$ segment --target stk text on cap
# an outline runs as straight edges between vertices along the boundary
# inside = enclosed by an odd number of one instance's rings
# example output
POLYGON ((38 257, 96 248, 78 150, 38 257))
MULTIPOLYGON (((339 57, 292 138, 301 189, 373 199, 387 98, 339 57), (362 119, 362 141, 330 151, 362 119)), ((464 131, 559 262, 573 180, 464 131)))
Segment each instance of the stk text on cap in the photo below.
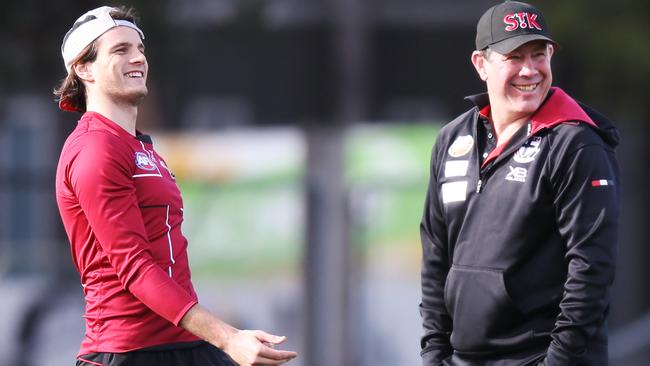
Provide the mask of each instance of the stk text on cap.
POLYGON ((540 10, 529 4, 515 1, 506 1, 488 9, 480 18, 477 25, 476 44, 476 50, 483 50, 489 47, 497 52, 504 54, 511 52, 525 43, 536 40, 544 40, 558 45, 550 36, 548 26, 540 10))

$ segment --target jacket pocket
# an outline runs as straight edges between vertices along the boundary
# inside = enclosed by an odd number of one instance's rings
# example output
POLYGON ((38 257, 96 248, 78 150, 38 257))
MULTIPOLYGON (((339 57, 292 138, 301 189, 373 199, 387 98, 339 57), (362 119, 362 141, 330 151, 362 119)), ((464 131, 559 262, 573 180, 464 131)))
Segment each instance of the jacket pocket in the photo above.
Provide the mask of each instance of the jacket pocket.
POLYGON ((445 303, 453 321, 453 331, 451 337, 451 345, 458 351, 471 353, 478 352, 494 351, 499 348, 509 348, 516 347, 530 338, 531 333, 518 329, 517 325, 522 323, 522 315, 514 304, 507 292, 502 271, 493 269, 476 268, 453 265, 449 272, 445 286, 445 303))

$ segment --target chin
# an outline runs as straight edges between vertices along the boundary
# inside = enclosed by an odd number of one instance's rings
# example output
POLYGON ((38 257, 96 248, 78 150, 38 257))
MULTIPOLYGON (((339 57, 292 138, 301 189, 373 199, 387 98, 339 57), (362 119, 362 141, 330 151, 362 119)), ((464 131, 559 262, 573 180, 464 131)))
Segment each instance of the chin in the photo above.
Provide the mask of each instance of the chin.
POLYGON ((143 91, 142 89, 137 95, 140 99, 142 99, 147 96, 148 92, 148 91, 145 87, 143 91))
POLYGON ((529 100, 520 100, 518 104, 517 102, 515 105, 516 109, 523 113, 534 113, 541 105, 544 99, 539 96, 535 96, 534 98, 530 98, 529 100))
POLYGON ((144 92, 137 95, 133 97, 133 104, 135 105, 139 105, 144 99, 147 95, 147 91, 145 90, 144 92))
POLYGON ((134 88, 129 94, 134 94, 139 95, 146 96, 148 92, 148 87, 147 89, 146 85, 144 85, 138 88, 134 88))
POLYGON ((132 90, 128 92, 121 94, 115 98, 121 102, 119 103, 124 103, 130 105, 135 105, 135 106, 139 105, 142 101, 147 95, 148 91, 145 86, 145 89, 132 90))

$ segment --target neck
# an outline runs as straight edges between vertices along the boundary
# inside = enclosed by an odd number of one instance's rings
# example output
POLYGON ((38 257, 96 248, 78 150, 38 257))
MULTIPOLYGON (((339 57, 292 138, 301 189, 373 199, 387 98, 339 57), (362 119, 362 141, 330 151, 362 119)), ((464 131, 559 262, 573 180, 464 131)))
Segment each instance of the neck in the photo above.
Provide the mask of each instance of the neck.
POLYGON ((112 121, 134 136, 136 135, 136 125, 138 110, 138 105, 118 104, 112 102, 97 100, 89 100, 92 98, 88 98, 86 110, 99 113, 112 121))
POLYGON ((508 141, 517 131, 529 121, 531 116, 527 114, 523 115, 502 115, 492 109, 489 116, 493 125, 497 139, 497 146, 508 141))

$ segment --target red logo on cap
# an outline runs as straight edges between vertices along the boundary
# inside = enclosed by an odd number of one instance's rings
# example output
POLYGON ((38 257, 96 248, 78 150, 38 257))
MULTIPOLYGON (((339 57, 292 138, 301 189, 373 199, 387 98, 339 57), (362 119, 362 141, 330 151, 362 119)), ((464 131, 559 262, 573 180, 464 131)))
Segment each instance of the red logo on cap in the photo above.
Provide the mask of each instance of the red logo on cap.
POLYGON ((506 15, 503 20, 506 25, 505 30, 509 32, 514 31, 520 28, 523 29, 533 29, 542 30, 541 26, 536 22, 538 15, 534 13, 522 12, 518 12, 520 13, 508 14, 506 15))

